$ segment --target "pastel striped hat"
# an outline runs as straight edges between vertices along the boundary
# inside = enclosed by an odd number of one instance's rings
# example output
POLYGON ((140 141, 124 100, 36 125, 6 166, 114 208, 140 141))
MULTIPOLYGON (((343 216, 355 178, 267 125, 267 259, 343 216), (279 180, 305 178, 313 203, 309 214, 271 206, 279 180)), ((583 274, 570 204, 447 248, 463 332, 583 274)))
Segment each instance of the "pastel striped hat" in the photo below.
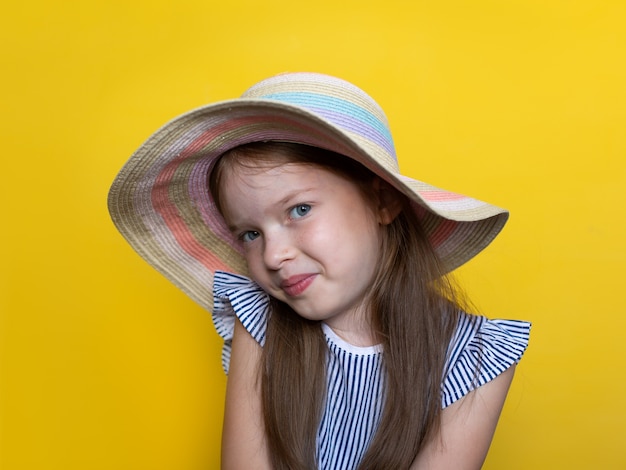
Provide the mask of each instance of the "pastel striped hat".
POLYGON ((314 73, 290 73, 271 77, 251 87, 239 98, 203 106, 177 117, 158 130, 133 154, 114 180, 108 199, 109 212, 117 228, 135 250, 149 263, 203 307, 213 310, 212 286, 215 270, 247 275, 247 268, 242 254, 214 205, 207 184, 207 175, 217 158, 227 150, 246 143, 262 141, 284 141, 317 146, 355 159, 408 196, 445 268, 450 271, 463 264, 487 246, 503 227, 508 217, 507 211, 480 201, 442 190, 400 174, 388 122, 382 110, 374 100, 357 87, 341 79, 314 73))

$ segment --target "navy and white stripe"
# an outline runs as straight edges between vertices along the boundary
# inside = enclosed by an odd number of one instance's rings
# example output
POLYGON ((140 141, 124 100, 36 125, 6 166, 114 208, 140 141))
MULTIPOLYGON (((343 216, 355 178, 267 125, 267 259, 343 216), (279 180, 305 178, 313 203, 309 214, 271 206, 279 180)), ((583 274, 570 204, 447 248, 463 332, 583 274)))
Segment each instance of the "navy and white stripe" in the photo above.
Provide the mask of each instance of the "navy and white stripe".
POLYGON ((246 277, 220 271, 216 271, 214 279, 213 293, 214 297, 214 307, 212 316, 215 327, 218 333, 224 340, 224 344, 222 352, 222 365, 227 375, 230 360, 230 356, 235 320, 236 316, 246 329, 260 345, 264 346, 267 320, 266 315, 269 299, 266 293, 255 283, 246 277))
POLYGON ((356 347, 339 338, 327 325, 323 324, 323 330, 329 346, 326 402, 317 437, 318 457, 319 469, 354 469, 361 460, 372 439, 382 414, 383 398, 383 380, 381 354, 382 349, 378 346, 368 347, 356 347))
MULTIPOLYGON (((327 325, 321 324, 328 344, 327 396, 317 436, 318 465, 320 469, 352 469, 358 465, 369 445, 380 421, 384 399, 384 376, 382 372, 382 350, 381 346, 359 347, 351 345, 340 338, 327 325)), ((530 328, 528 322, 509 320, 490 320, 484 317, 462 315, 448 350, 442 385, 442 408, 446 407, 476 388, 488 382, 519 361, 527 346, 530 328)), ((213 320, 219 334, 225 340, 222 357, 224 369, 227 374, 235 315, 260 345, 264 344, 268 305, 268 296, 258 285, 245 277, 223 272, 216 272, 214 283, 214 303, 213 320)))
POLYGON ((521 321, 496 319, 492 320, 478 316, 463 315, 460 319, 457 328, 450 345, 444 372, 445 379, 442 385, 442 407, 445 408, 464 396, 472 390, 492 380, 520 360, 527 346, 530 329, 530 323, 521 321))

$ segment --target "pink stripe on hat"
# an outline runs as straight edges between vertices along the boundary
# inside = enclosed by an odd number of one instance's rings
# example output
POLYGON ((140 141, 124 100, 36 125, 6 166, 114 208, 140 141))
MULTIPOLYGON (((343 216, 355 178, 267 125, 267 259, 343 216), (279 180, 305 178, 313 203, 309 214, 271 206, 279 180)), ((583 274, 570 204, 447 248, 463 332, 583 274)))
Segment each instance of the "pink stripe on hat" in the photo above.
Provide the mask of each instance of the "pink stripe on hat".
POLYGON ((446 201, 457 200, 466 198, 466 196, 454 193, 441 190, 428 190, 426 191, 422 191, 419 193, 422 198, 427 201, 446 201))

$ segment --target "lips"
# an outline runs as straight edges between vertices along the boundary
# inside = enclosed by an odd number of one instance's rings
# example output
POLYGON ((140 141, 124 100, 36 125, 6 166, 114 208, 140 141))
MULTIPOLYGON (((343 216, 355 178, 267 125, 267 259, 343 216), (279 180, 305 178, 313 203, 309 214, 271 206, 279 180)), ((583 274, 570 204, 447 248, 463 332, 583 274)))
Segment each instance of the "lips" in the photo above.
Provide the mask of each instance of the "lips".
POLYGON ((289 296, 294 297, 299 295, 303 293, 313 282, 315 280, 316 274, 307 273, 309 274, 304 274, 292 276, 285 280, 280 284, 281 289, 289 296))

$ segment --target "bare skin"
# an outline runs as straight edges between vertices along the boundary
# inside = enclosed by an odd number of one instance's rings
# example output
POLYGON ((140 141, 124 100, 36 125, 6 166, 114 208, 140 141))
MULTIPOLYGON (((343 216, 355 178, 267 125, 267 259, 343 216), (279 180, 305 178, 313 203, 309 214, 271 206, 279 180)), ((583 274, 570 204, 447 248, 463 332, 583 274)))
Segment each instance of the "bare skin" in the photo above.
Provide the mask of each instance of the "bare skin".
POLYGON ((261 407, 261 398, 257 371, 259 370, 261 357, 261 348, 243 326, 240 321, 236 319, 232 348, 226 394, 225 410, 222 437, 221 468, 225 470, 237 470, 246 468, 263 469, 271 469, 267 451, 261 407))
POLYGON ((473 470, 481 468, 488 451, 514 374, 515 366, 513 366, 491 381, 475 390, 443 410, 440 435, 429 442, 411 466, 411 470, 447 470, 453 468, 459 470, 473 470))

